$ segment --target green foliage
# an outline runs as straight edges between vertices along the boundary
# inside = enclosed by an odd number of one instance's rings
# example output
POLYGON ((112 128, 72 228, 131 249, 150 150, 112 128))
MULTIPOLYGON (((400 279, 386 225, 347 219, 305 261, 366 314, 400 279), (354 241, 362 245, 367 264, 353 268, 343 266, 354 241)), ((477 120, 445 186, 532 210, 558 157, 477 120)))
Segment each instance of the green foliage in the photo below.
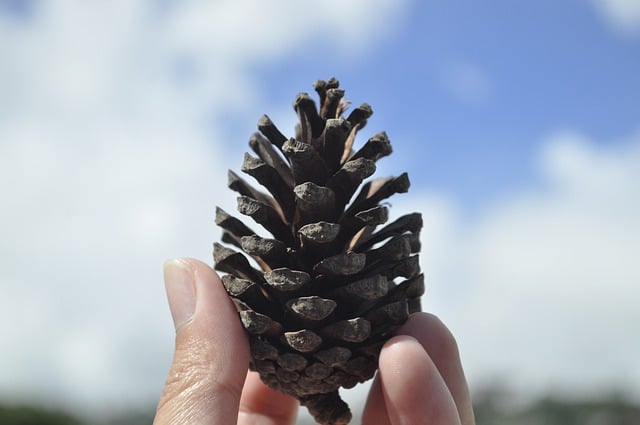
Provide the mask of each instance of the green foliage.
MULTIPOLYGON (((516 407, 507 391, 487 390, 474 393, 474 409, 478 425, 640 425, 640 404, 635 403, 617 394, 604 395, 599 398, 591 400, 568 400, 555 397, 547 397, 523 406, 516 407)), ((0 425, 150 425, 153 420, 153 408, 149 409, 146 413, 132 412, 99 423, 83 421, 67 413, 33 406, 10 406, 0 404, 0 425)), ((300 423, 311 424, 302 420, 300 423)))
POLYGON ((79 420, 65 413, 58 411, 50 410, 43 408, 31 406, 12 406, 0 405, 0 424, 5 425, 83 425, 79 420))
POLYGON ((592 400, 565 400, 555 397, 546 397, 521 408, 510 407, 505 402, 504 396, 498 398, 495 394, 488 396, 484 394, 474 403, 477 425, 616 425, 635 425, 640 424, 640 406, 629 401, 617 394, 613 394, 592 400))
POLYGON ((569 402, 564 402, 556 399, 548 398, 539 401, 524 412, 524 419, 533 424, 553 424, 576 425, 580 424, 633 425, 640 423, 640 406, 634 405, 618 397, 614 396, 604 400, 569 402))

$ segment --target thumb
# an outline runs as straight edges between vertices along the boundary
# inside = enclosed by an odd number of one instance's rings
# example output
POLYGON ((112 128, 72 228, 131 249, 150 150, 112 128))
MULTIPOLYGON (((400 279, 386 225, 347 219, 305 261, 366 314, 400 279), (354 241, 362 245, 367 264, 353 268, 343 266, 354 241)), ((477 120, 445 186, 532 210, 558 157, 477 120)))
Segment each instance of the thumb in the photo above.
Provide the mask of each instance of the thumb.
POLYGON ((207 264, 191 259, 180 259, 167 262, 164 269, 165 283, 170 308, 176 330, 175 354, 157 410, 154 425, 208 424, 225 425, 236 423, 240 397, 249 362, 249 348, 234 306, 227 295, 217 274, 207 264))

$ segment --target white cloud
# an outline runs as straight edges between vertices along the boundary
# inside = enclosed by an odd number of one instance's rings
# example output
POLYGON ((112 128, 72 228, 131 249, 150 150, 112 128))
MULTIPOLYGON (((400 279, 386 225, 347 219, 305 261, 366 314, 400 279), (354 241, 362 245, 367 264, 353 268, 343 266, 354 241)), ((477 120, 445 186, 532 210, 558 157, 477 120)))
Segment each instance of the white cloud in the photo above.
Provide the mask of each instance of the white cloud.
POLYGON ((479 219, 467 222, 455 218, 455 204, 426 193, 423 205, 427 226, 423 234, 426 243, 422 266, 429 277, 425 307, 440 314, 449 323, 460 341, 468 374, 476 385, 490 383, 492 379, 503 380, 525 394, 537 394, 546 391, 565 391, 570 394, 593 393, 621 384, 640 394, 640 369, 636 360, 640 355, 640 342, 636 337, 640 314, 637 305, 640 294, 637 254, 640 248, 640 134, 633 135, 627 142, 610 146, 595 143, 576 133, 559 133, 546 140, 539 159, 541 186, 519 192, 497 203, 479 219))
POLYGON ((6 325, 0 328, 0 397, 59 400, 91 409, 153 401, 158 396, 170 360, 173 337, 161 279, 162 262, 168 257, 191 255, 210 261, 210 243, 219 235, 212 221, 215 204, 232 204, 233 194, 225 188, 227 167, 241 159, 227 161, 222 147, 223 111, 248 105, 265 104, 251 69, 311 47, 318 40, 338 55, 357 55, 366 50, 402 16, 405 4, 390 0, 342 2, 230 1, 151 2, 122 0, 111 2, 38 2, 32 16, 16 20, 0 12, 0 188, 3 197, 0 212, 0 321, 6 325))
POLYGON ((478 66, 470 63, 456 62, 442 70, 442 84, 447 91, 456 98, 466 104, 476 104, 481 103, 488 99, 493 93, 494 89, 493 84, 488 74, 478 66))
POLYGON ((597 9, 603 16, 603 17, 612 28, 624 34, 640 34, 640 2, 636 0, 592 0, 597 9))
MULTIPOLYGON (((426 277, 426 293, 423 299, 423 309, 438 314, 452 330, 459 343, 467 376, 474 389, 505 384, 514 398, 544 396, 554 392, 567 397, 598 395, 609 390, 629 390, 629 396, 640 395, 640 341, 635 337, 640 317, 637 302, 640 298, 640 273, 637 266, 640 248, 640 132, 612 145, 597 143, 576 132, 558 132, 544 140, 536 161, 539 178, 535 186, 522 189, 495 203, 481 217, 465 218, 455 201, 443 193, 423 192, 415 189, 393 200, 392 214, 397 215, 419 210, 423 215, 421 265, 426 277)), ((365 399, 365 387, 346 393, 354 404, 365 399)))

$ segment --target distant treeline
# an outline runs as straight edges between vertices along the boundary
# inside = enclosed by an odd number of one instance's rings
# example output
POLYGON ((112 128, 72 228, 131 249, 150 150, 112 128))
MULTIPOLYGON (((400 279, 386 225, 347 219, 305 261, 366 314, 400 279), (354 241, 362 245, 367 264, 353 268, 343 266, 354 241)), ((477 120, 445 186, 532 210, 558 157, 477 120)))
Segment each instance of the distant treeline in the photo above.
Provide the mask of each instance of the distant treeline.
MULTIPOLYGON (((601 425, 640 425, 640 404, 629 400, 619 394, 613 394, 589 400, 565 400, 555 397, 548 397, 523 406, 516 407, 506 401, 504 395, 499 397, 491 391, 476 393, 474 407, 478 425, 582 425, 586 424, 601 425)), ((36 406, 23 406, 4 405, 0 403, 0 424, 5 425, 151 425, 154 411, 150 409, 148 414, 135 414, 125 415, 106 421, 94 421, 82 420, 70 413, 36 406)))
POLYGON ((575 400, 553 396, 546 397, 522 406, 515 406, 505 394, 498 395, 490 390, 474 394, 474 410, 476 417, 477 425, 600 425, 640 425, 640 403, 629 400, 620 393, 608 394, 596 398, 575 400))
POLYGON ((153 421, 153 410, 149 410, 149 414, 130 413, 106 420, 98 420, 82 419, 76 415, 57 409, 53 409, 40 406, 20 405, 14 405, 2 404, 0 401, 0 425, 151 425, 153 421))
POLYGON ((0 424, 5 425, 85 425, 71 415, 61 411, 47 409, 36 406, 12 406, 0 404, 0 424))

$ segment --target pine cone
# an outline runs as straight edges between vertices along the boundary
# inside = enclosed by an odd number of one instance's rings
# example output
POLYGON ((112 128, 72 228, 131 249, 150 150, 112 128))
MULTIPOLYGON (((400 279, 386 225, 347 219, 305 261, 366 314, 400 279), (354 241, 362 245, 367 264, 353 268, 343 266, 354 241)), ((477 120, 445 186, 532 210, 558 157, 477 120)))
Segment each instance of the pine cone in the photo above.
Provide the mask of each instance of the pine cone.
POLYGON ((372 137, 354 154, 353 147, 356 134, 366 123, 373 111, 367 103, 351 111, 346 119, 342 116, 346 106, 338 81, 334 78, 313 84, 320 99, 319 112, 309 94, 300 93, 293 104, 299 118, 295 139, 287 139, 265 114, 258 122, 259 132, 251 137, 249 145, 257 157, 246 153, 241 169, 267 189, 268 194, 255 189, 233 171, 229 171, 229 187, 238 193, 237 206, 240 213, 249 216, 268 231, 274 238, 264 238, 218 207, 215 221, 223 230, 222 241, 240 249, 244 254, 218 243, 214 244, 215 268, 227 274, 222 277, 225 288, 235 304, 249 337, 251 356, 250 368, 258 372, 267 385, 299 399, 320 424, 348 424, 352 413, 337 392, 340 387, 350 388, 373 377, 381 347, 412 312, 419 311, 424 284, 418 261, 419 237, 422 221, 420 213, 406 215, 381 228, 388 218, 388 207, 380 203, 394 194, 407 192, 410 183, 406 172, 398 177, 362 182, 374 173, 376 161, 392 152, 388 136, 383 132, 372 137))

